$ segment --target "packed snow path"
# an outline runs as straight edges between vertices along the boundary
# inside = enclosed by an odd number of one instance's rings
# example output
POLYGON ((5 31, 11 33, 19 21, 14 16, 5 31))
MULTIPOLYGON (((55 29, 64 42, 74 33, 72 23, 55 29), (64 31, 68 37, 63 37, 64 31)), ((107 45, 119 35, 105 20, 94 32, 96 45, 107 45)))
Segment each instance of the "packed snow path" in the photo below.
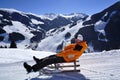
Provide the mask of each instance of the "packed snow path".
MULTIPOLYGON (((120 80, 119 75, 120 77, 120 50, 104 51, 105 52, 95 53, 90 53, 82 55, 80 59, 79 58, 81 67, 80 65, 81 72, 79 73, 72 73, 60 74, 48 75, 44 75, 37 77, 38 73, 32 73, 28 75, 26 73, 25 69, 23 67, 23 62, 26 61, 30 64, 34 64, 34 61, 32 61, 32 56, 34 55, 38 56, 35 54, 39 52, 34 51, 18 50, 18 53, 16 53, 17 56, 11 54, 15 52, 15 50, 8 50, 6 51, 2 50, 0 56, 1 60, 4 60, 2 61, 0 61, 0 80, 120 80), (4 61, 8 61, 7 59, 10 59, 11 61, 12 62, 7 62, 5 63, 4 61), (9 57, 10 58, 6 57, 9 55, 6 55, 7 53, 10 54, 9 57), (13 59, 15 61, 12 61, 13 59), (30 53, 27 53, 28 52, 30 53), (19 58, 16 58, 17 57, 19 58)), ((45 55, 47 53, 46 51, 45 55)))
POLYGON ((117 52, 115 49, 114 51, 110 51, 106 52, 105 50, 105 52, 97 53, 93 53, 85 55, 80 58, 81 69, 81 73, 87 77, 88 78, 92 80, 120 80, 120 54, 119 54, 120 52, 117 52))

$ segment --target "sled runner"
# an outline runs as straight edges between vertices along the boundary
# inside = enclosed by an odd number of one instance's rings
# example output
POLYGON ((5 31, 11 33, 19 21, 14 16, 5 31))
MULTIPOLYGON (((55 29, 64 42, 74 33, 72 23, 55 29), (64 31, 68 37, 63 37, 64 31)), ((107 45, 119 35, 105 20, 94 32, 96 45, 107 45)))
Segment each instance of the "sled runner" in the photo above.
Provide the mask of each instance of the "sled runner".
POLYGON ((48 65, 48 66, 44 68, 39 71, 39 75, 44 74, 56 74, 61 73, 74 72, 80 72, 79 66, 80 68, 79 61, 77 60, 72 62, 67 62, 54 64, 48 65))

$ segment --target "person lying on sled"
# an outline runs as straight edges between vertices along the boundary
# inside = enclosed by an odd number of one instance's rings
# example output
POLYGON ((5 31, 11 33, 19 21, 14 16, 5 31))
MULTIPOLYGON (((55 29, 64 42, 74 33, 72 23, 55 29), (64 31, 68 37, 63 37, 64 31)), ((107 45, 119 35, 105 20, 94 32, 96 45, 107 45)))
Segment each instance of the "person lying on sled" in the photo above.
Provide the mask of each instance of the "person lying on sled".
POLYGON ((33 72, 39 71, 41 69, 47 66, 48 65, 55 63, 57 63, 70 62, 74 61, 79 58, 86 49, 87 47, 86 41, 83 41, 83 39, 82 35, 79 34, 75 40, 74 38, 75 42, 74 40, 75 43, 72 43, 65 47, 64 50, 63 50, 60 52, 54 55, 49 56, 41 59, 39 59, 34 56, 33 57, 34 61, 35 59, 36 64, 32 66, 28 65, 25 61, 23 65, 25 66, 24 67, 28 73, 33 72))

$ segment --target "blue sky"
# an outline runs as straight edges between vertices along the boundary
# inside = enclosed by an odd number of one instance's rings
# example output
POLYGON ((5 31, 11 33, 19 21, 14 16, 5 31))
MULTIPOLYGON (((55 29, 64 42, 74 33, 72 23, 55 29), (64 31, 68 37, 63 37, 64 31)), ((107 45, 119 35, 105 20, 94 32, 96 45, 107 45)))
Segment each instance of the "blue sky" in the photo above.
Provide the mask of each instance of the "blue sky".
POLYGON ((91 15, 95 13, 97 13, 103 10, 113 4, 118 1, 120 1, 120 0, 1 0, 0 3, 0 8, 12 8, 16 9, 20 11, 27 12, 29 12, 37 14, 53 13, 59 14, 60 13, 64 14, 77 13, 85 13, 91 15))

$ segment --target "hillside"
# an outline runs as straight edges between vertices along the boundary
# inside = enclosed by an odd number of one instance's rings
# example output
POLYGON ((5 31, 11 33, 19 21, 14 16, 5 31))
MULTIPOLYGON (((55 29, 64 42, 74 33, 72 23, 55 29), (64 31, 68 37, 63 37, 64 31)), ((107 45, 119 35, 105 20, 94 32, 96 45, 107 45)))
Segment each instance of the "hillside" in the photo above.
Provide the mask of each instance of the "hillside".
POLYGON ((62 14, 52 14, 54 13, 42 15, 37 15, 30 13, 26 13, 12 9, 0 9, 0 46, 5 46, 9 47, 10 41, 15 41, 17 44, 18 48, 23 48, 21 49, 30 48, 36 50, 45 50, 53 52, 58 52, 63 49, 63 47, 69 43, 70 43, 71 39, 78 35, 78 34, 82 34, 84 38, 85 42, 86 40, 88 45, 89 46, 87 52, 93 52, 106 50, 119 49, 120 47, 120 26, 120 1, 118 1, 118 2, 105 9, 100 12, 88 16, 88 15, 82 13, 62 14))
POLYGON ((24 12, 13 9, 10 9, 0 8, 0 44, 1 44, 0 46, 5 46, 9 47, 10 40, 11 41, 16 41, 17 45, 18 43, 18 48, 26 48, 34 44, 35 43, 37 44, 31 47, 33 48, 34 47, 36 48, 39 42, 46 37, 46 32, 51 29, 56 28, 56 29, 66 25, 71 24, 74 22, 77 22, 79 20, 83 20, 88 16, 85 14, 81 13, 65 14, 52 14, 54 13, 42 15, 38 15, 31 13, 24 13, 24 12))
POLYGON ((44 50, 57 52, 63 49, 64 45, 66 45, 66 43, 70 43, 71 39, 78 35, 78 34, 82 34, 84 38, 85 41, 87 41, 88 45, 89 46, 87 51, 90 52, 101 51, 106 50, 119 49, 120 47, 120 26, 120 2, 118 2, 114 4, 100 12, 92 15, 88 17, 88 18, 83 21, 80 20, 75 23, 65 26, 62 27, 58 29, 53 29, 47 32, 49 36, 46 38, 42 40, 37 49, 38 50, 44 50))

